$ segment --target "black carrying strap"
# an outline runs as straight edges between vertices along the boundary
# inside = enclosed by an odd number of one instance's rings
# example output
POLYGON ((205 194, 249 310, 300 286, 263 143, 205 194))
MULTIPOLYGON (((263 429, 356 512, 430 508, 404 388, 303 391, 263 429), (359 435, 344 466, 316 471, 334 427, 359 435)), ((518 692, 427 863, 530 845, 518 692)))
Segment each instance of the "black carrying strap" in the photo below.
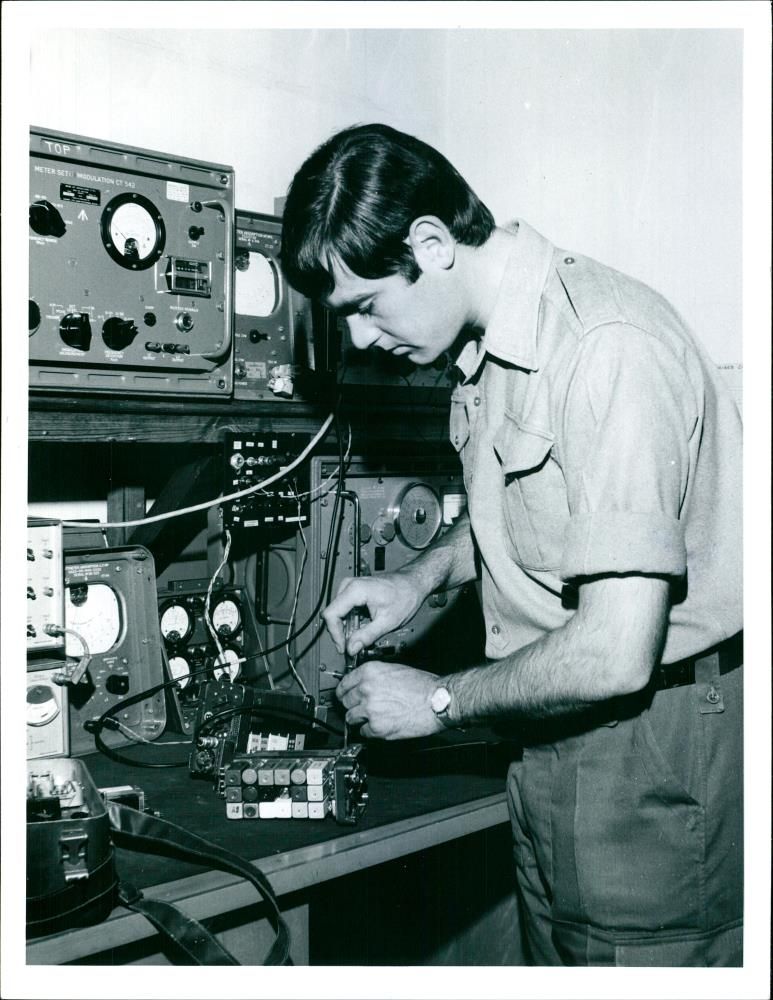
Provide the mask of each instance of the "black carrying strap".
MULTIPOLYGON (((134 850, 139 849, 189 861, 232 873, 249 881, 257 890, 267 905, 268 917, 277 937, 262 964, 267 965, 280 965, 289 963, 289 932, 270 884, 262 872, 249 862, 173 823, 110 801, 106 806, 110 817, 113 843, 117 846, 134 850)), ((161 931, 168 934, 189 956, 195 964, 239 965, 237 961, 204 926, 169 904, 156 900, 146 900, 140 892, 129 885, 122 884, 119 889, 119 897, 123 905, 144 915, 161 931)))

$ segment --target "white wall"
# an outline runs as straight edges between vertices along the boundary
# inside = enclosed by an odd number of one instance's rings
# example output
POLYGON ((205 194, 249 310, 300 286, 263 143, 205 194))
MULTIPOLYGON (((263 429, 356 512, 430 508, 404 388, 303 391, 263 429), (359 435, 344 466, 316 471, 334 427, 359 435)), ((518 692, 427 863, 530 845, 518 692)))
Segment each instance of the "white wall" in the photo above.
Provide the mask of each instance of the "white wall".
POLYGON ((270 212, 304 156, 332 131, 357 121, 380 120, 414 133, 439 147, 460 169, 501 222, 520 214, 557 244, 592 255, 655 286, 681 310, 719 364, 741 359, 741 31, 707 30, 588 31, 460 30, 136 30, 116 29, 36 31, 31 49, 31 121, 42 126, 234 165, 237 207, 270 212))
POLYGON ((690 322, 717 363, 741 360, 742 32, 698 30, 586 31, 466 31, 449 33, 444 132, 446 153, 489 204, 498 221, 520 215, 560 246, 589 254, 652 285, 668 297, 690 322))
POLYGON ((339 128, 358 122, 379 120, 422 135, 437 130, 442 120, 443 91, 435 83, 444 76, 443 40, 437 32, 434 44, 426 48, 418 32, 394 30, 369 31, 265 30, 109 30, 40 32, 32 40, 32 123, 89 136, 232 165, 236 171, 236 203, 239 208, 272 213, 275 197, 283 195, 296 168, 314 147, 339 128))

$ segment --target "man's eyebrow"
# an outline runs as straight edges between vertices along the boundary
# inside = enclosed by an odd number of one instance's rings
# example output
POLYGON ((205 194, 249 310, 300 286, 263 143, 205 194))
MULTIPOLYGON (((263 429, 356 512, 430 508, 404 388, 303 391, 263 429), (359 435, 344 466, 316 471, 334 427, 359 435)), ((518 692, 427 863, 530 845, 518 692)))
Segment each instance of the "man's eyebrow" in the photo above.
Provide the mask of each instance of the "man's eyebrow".
POLYGON ((327 307, 333 311, 336 315, 345 316, 355 311, 360 304, 372 298, 373 292, 366 292, 342 301, 333 306, 328 299, 327 307))

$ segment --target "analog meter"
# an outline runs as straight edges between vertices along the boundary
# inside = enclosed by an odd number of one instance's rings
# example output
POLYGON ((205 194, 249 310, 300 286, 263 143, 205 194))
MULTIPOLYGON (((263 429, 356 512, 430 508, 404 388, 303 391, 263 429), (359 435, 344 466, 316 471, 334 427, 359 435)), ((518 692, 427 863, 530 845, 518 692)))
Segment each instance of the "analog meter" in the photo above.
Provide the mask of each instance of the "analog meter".
POLYGON ((223 597, 212 607, 211 618, 213 627, 219 636, 231 636, 237 634, 241 628, 242 622, 239 606, 235 600, 229 597, 223 597))
POLYGON ((150 267, 160 258, 164 248, 166 234, 162 216, 154 204, 147 198, 141 195, 127 192, 116 196, 106 205, 101 218, 101 235, 104 246, 111 258, 122 267, 133 270, 143 270, 150 267))
POLYGON ((169 658, 169 670, 171 675, 178 683, 181 690, 187 687, 191 679, 190 675, 191 669, 190 664, 184 656, 176 655, 169 658))
POLYGON ((192 632, 194 624, 191 614, 183 604, 176 602, 170 602, 163 610, 160 617, 160 628, 162 636, 167 644, 173 645, 186 641, 192 632))
POLYGON ((59 713, 60 707, 52 686, 47 683, 37 683, 27 688, 27 724, 33 726, 45 726, 54 720, 59 713))
POLYGON ((236 256, 235 267, 235 310, 237 314, 255 317, 268 317, 277 310, 280 298, 280 277, 274 261, 262 253, 242 251, 236 256))
MULTIPOLYGON (((66 626, 83 637, 92 656, 106 652, 116 645, 121 637, 122 627, 120 604, 115 590, 106 583, 74 583, 67 586, 65 616, 66 626)), ((76 636, 66 634, 66 655, 71 656, 80 656, 84 652, 76 636)))
POLYGON ((215 679, 219 679, 227 677, 232 681, 236 680, 240 673, 241 668, 239 651, 234 648, 225 648, 223 651, 223 660, 217 659, 213 668, 213 675, 215 679))

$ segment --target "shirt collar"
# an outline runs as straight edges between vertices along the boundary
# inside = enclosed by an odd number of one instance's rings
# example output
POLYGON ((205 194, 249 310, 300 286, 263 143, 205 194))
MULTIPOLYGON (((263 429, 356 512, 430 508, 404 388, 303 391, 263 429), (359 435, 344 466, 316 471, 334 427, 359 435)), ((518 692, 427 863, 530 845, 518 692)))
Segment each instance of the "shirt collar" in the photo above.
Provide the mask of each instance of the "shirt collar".
POLYGON ((511 247, 496 301, 482 340, 467 342, 454 363, 460 368, 465 383, 476 373, 487 354, 528 370, 538 370, 537 343, 540 302, 551 264, 554 250, 553 245, 522 220, 516 220, 503 228, 511 237, 511 247))

